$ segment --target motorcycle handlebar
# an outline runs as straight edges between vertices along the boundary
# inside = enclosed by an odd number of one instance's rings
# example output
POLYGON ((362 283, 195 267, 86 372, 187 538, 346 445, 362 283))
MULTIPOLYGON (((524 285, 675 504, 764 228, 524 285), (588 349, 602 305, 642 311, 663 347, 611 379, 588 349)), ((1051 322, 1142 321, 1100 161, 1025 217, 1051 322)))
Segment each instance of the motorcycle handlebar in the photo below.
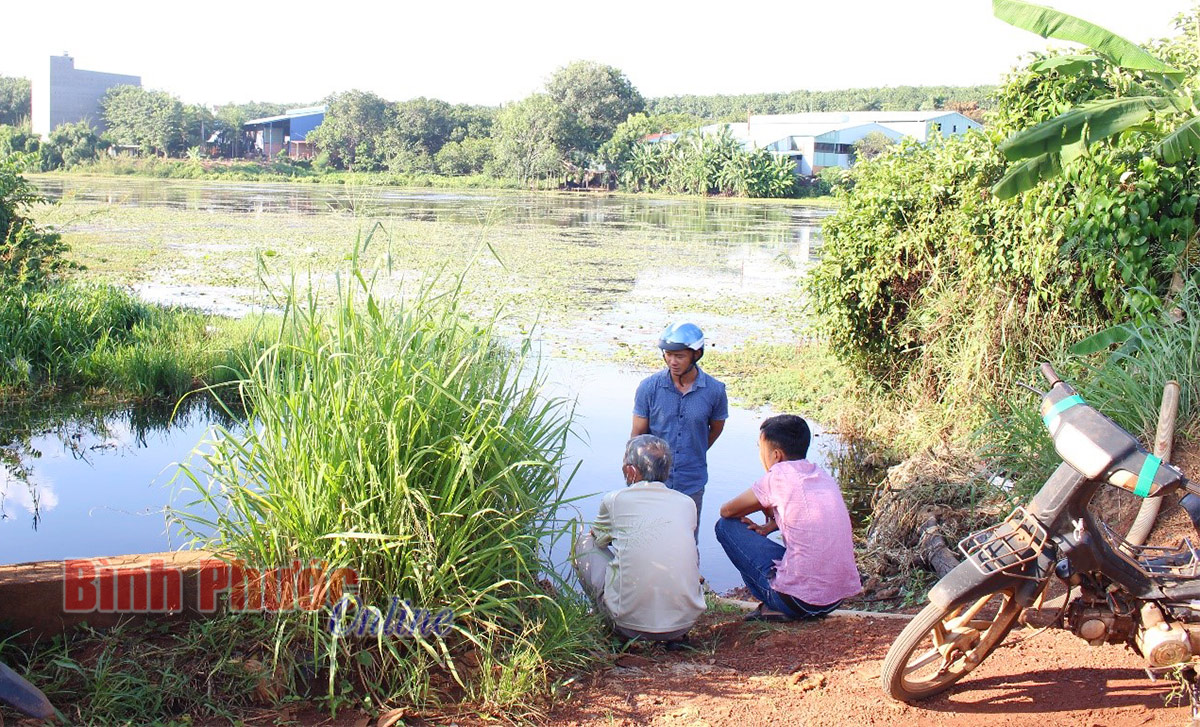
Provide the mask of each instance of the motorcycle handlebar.
POLYGON ((1041 371, 1051 388, 1062 381, 1049 362, 1045 362, 1041 364, 1041 371))

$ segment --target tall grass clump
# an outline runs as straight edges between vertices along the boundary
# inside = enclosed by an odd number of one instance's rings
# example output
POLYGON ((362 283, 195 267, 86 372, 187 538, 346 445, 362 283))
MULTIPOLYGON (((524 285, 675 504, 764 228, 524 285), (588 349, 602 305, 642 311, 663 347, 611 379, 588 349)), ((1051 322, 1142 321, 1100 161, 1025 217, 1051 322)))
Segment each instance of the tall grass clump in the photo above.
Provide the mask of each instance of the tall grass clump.
MULTIPOLYGON (((1186 432, 1195 422, 1200 396, 1200 282, 1190 276, 1178 296, 1162 313, 1123 326, 1126 343, 1097 361, 1096 356, 1064 355, 1059 358, 1060 373, 1077 388, 1086 400, 1144 442, 1149 442, 1156 428, 1164 385, 1171 379, 1181 384, 1177 429, 1186 432)), ((989 408, 990 419, 978 434, 984 456, 1017 482, 1021 491, 1034 492, 1060 462, 1038 413, 1038 400, 1031 393, 1014 390, 989 408)), ((1025 380, 1041 385, 1040 376, 1031 370, 1025 380)))
POLYGON ((432 704, 464 699, 491 706, 516 706, 551 687, 557 668, 581 663, 595 644, 585 608, 570 590, 555 586, 548 543, 564 533, 554 516, 564 488, 559 473, 572 414, 565 402, 539 397, 537 369, 498 337, 494 320, 475 322, 462 311, 457 292, 437 294, 429 290, 406 302, 385 303, 373 297, 368 279, 356 272, 338 280, 336 303, 323 306, 315 292, 301 298, 295 288, 285 297, 276 340, 251 366, 241 388, 251 426, 242 432, 220 431, 199 466, 182 470, 210 515, 180 516, 197 543, 263 568, 313 559, 359 573, 361 606, 346 613, 345 624, 366 612, 383 619, 393 598, 409 601, 413 608, 453 611, 453 628, 443 636, 367 637, 331 633, 329 603, 320 612, 279 612, 275 632, 277 665, 312 663, 333 707, 350 688, 371 706, 432 704))

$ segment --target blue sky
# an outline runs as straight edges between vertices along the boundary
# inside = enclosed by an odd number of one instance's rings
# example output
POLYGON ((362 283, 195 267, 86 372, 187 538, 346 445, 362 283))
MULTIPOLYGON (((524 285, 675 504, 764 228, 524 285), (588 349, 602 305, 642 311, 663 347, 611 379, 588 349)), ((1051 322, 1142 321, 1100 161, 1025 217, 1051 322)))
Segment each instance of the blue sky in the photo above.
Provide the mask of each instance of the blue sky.
MULTIPOLYGON (((647 3, 618 0, 591 3, 539 0, 532 2, 361 2, 295 1, 282 3, 62 0, 52 5, 24 2, 5 8, 6 26, 22 29, 0 43, 0 75, 34 76, 54 56, 68 50, 79 68, 140 75, 146 87, 167 90, 188 102, 217 103, 259 100, 306 103, 336 91, 360 87, 396 101, 425 94, 452 102, 495 104, 518 99, 539 88, 555 69, 580 58, 616 65, 646 96, 777 91, 916 84, 996 84, 1022 53, 1046 47, 1046 41, 993 19, 989 0, 841 0, 834 2, 647 3)), ((1137 41, 1169 34, 1172 18, 1191 4, 1185 0, 1059 0, 1051 5, 1095 22, 1137 41)))

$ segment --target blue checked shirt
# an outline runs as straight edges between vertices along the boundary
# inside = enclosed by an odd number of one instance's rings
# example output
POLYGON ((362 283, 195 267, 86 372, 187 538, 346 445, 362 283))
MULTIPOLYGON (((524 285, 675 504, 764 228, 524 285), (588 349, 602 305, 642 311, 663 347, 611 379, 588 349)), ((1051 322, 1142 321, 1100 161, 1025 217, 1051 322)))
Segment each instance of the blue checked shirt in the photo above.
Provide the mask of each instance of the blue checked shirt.
POLYGON ((639 384, 635 396, 633 415, 649 419, 649 433, 664 439, 669 444, 673 458, 673 465, 666 484, 669 488, 691 495, 704 489, 708 479, 706 455, 708 447, 709 421, 728 419, 728 402, 724 384, 698 369, 698 375, 687 394, 680 394, 672 381, 668 369, 663 370, 647 377, 639 384))

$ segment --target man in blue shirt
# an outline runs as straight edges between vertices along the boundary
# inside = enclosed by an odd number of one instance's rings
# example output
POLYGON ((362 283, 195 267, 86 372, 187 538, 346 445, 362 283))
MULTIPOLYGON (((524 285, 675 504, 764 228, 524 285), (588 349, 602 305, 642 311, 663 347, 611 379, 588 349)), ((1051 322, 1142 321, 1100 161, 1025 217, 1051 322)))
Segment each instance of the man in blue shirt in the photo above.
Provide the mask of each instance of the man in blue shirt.
POLYGON ((633 414, 632 438, 644 434, 652 434, 667 441, 673 454, 674 462, 666 483, 667 487, 688 495, 695 501, 699 521, 704 490, 708 479, 706 453, 722 432, 728 413, 728 403, 724 384, 702 371, 697 364, 704 352, 704 335, 700 328, 690 322, 669 325, 660 337, 659 344, 667 368, 644 379, 636 390, 633 414))

